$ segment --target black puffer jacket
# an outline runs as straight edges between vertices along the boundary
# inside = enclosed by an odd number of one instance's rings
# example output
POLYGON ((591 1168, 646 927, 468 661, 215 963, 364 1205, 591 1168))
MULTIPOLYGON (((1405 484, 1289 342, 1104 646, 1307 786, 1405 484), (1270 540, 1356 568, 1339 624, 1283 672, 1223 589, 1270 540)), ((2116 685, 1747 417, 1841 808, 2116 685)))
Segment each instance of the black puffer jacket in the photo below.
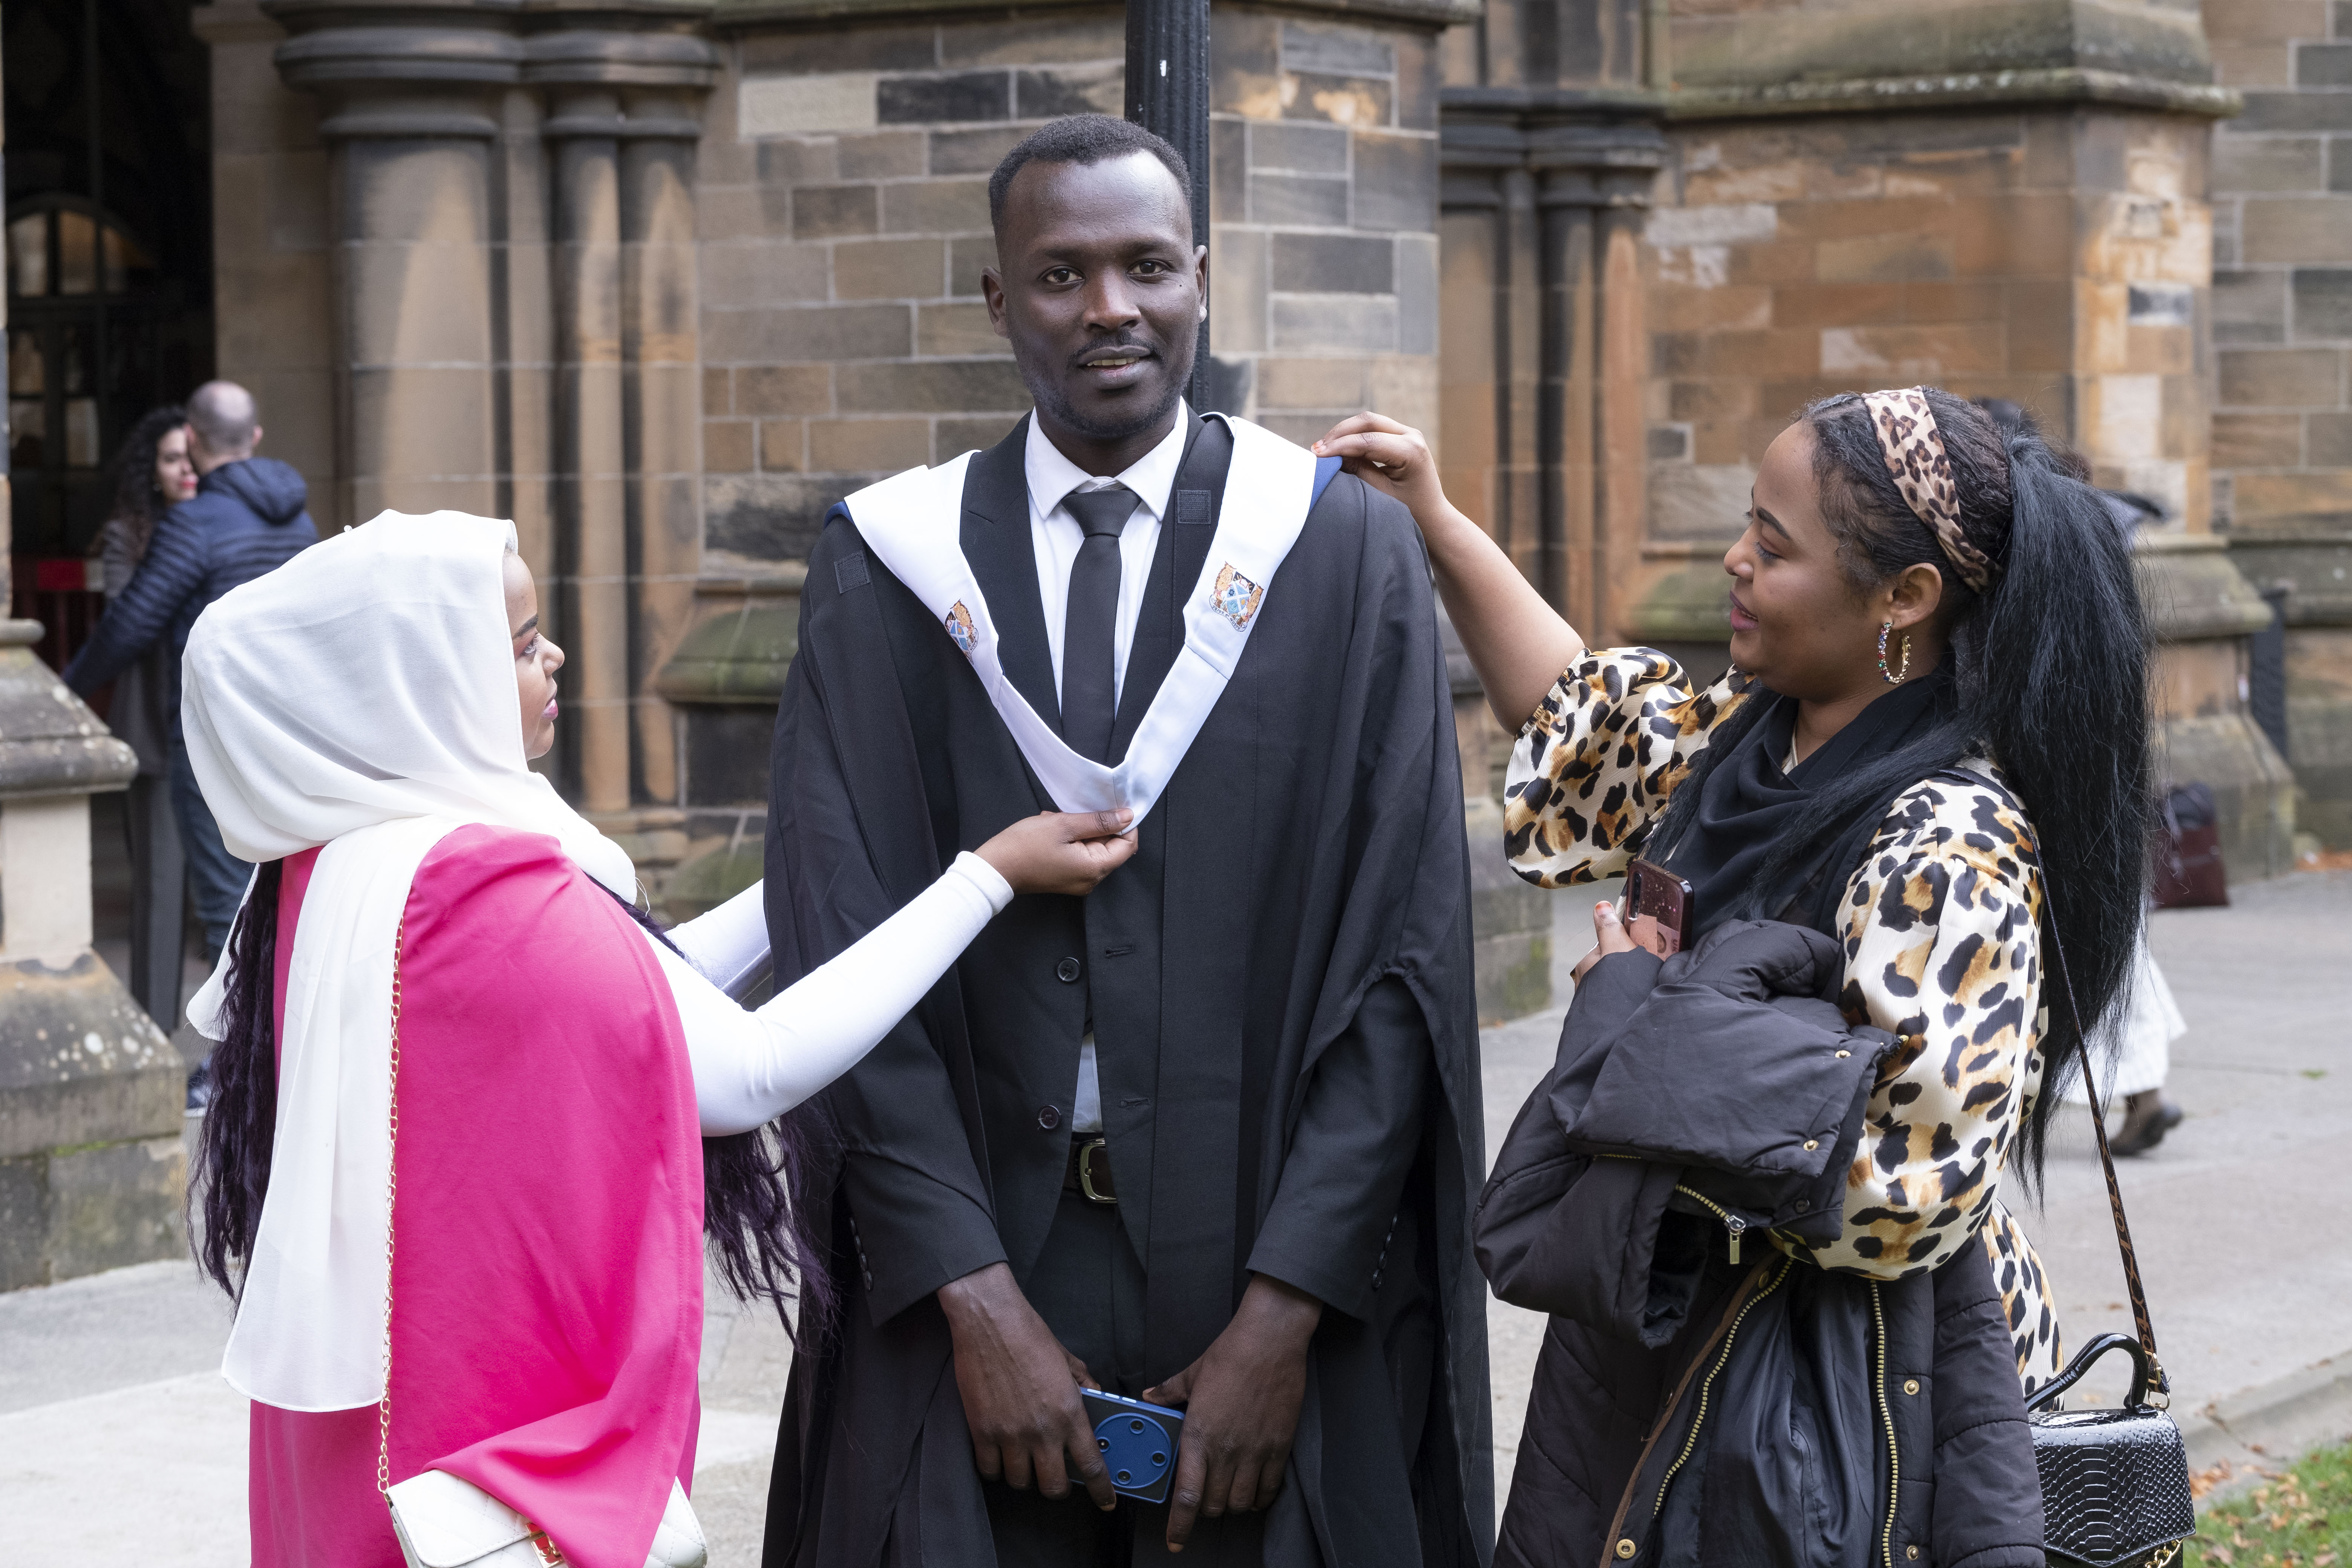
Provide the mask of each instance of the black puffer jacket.
POLYGON ((1776 1228, 1820 1243, 1841 1226, 1843 1188, 1887 1034, 1849 1026, 1833 1004, 1842 955, 1827 936, 1781 922, 1729 922, 1670 961, 1640 951, 1601 960, 1577 991, 1553 1071, 1528 1101, 1499 1153, 1475 1220, 1479 1260, 1501 1299, 1549 1315, 1497 1552, 1497 1568, 1759 1567, 2042 1568, 2041 1500, 2013 1354, 1984 1249, 1968 1246, 1936 1270, 1886 1282, 1828 1272, 1784 1255, 1762 1233, 1776 1228))

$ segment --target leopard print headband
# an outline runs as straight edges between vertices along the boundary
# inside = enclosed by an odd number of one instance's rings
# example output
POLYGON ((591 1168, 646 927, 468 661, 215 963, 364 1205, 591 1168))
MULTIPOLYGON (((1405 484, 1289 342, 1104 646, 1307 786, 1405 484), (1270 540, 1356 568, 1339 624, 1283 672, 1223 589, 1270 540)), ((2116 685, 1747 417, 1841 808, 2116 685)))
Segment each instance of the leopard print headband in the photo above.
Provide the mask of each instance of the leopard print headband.
POLYGON ((1956 482, 1941 435, 1922 387, 1866 393, 1862 398, 1893 478, 1911 510, 1935 534, 1943 552, 1963 581, 1978 594, 1986 592, 1996 572, 1991 561, 1966 538, 1958 509, 1956 482))

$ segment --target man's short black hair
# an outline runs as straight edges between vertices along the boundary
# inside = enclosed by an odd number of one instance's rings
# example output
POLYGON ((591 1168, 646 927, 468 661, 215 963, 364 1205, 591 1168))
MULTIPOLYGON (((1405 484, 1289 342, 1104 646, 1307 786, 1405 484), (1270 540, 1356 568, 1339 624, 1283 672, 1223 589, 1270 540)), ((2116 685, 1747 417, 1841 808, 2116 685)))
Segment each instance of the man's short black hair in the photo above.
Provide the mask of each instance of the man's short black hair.
POLYGON ((1143 153, 1154 157, 1173 175, 1185 196, 1188 217, 1191 210, 1192 179, 1185 159, 1171 144, 1150 131, 1127 121, 1096 112, 1054 120, 1016 144, 994 170, 988 186, 992 226, 1000 230, 1010 186, 1022 169, 1032 163, 1093 164, 1143 153))

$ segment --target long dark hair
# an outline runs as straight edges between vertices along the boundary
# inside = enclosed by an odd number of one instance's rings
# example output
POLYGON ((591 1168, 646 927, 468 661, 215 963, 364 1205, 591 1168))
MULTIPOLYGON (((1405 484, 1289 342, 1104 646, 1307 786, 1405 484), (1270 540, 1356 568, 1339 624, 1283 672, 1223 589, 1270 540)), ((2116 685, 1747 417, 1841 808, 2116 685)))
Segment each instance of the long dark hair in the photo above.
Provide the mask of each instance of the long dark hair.
POLYGON ((153 530, 166 507, 155 486, 154 472, 161 440, 172 430, 188 425, 188 415, 180 405, 164 405, 144 415, 123 439, 114 461, 114 499, 110 518, 127 524, 132 563, 142 561, 152 541, 153 530))
MULTIPOLYGON (((2141 926, 2153 798, 2147 695, 2150 639, 2129 550, 2078 458, 2053 447, 2028 423, 2005 433, 1984 410, 1938 389, 1924 389, 1953 468, 1965 534, 2000 571, 1981 595, 1968 587, 1896 487, 1862 399, 1850 394, 1821 399, 1800 413, 1815 435, 1814 473, 1843 574, 1858 592, 1875 587, 1915 563, 1935 564, 1942 574, 1958 710, 1915 742, 1823 784, 1777 842, 1750 886, 1764 889, 1826 847, 1856 818, 1932 773, 1980 755, 1992 758, 2026 810, 2045 873, 2039 980, 2050 1023, 2039 1044, 2050 1078, 2024 1118, 2013 1163, 2029 1187, 2038 1181, 2055 1092, 2105 1037, 2099 1024, 2125 999, 2141 926), (2084 1039, 2067 1004, 2066 977, 2093 1038, 2084 1039)), ((1696 812, 1706 775, 1770 706, 1750 700, 1727 719, 1672 798, 1655 841, 1672 843, 1696 812)))
MULTIPOLYGON (((278 1089, 274 1014, 275 958, 282 861, 263 862, 230 938, 230 965, 222 1016, 224 1037, 212 1051, 213 1096, 202 1123, 187 1201, 190 1238, 202 1270, 234 1299, 240 1295, 244 1263, 250 1258, 269 1181, 278 1089)), ((789 1194, 800 1191, 814 1142, 827 1134, 821 1114, 812 1107, 794 1116, 789 1137, 780 1121, 744 1134, 704 1139, 705 1237, 709 1258, 726 1287, 740 1300, 767 1299, 797 1340, 790 1306, 800 1298, 802 1328, 822 1333, 829 1327, 835 1300, 823 1244, 803 1225, 789 1194)), ((625 904, 634 917, 676 951, 647 915, 625 904)))

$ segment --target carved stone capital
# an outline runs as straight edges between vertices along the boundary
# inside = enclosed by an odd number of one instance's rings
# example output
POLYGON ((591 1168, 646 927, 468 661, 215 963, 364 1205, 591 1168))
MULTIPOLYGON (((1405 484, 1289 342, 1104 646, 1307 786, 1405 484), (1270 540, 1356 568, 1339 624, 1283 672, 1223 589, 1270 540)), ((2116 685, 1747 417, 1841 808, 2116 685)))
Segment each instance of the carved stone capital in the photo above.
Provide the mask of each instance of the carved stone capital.
POLYGON ((494 137, 499 131, 494 94, 512 85, 627 89, 627 104, 574 123, 559 113, 550 133, 699 138, 702 129, 691 98, 710 89, 720 61, 708 33, 711 0, 261 0, 261 9, 289 34, 274 57, 288 85, 323 92, 334 105, 320 129, 328 137, 494 137))
MULTIPOLYGON (((1101 6, 1103 0, 716 0, 716 25, 732 33, 757 28, 870 24, 942 23, 990 20, 1101 6)), ((1482 0, 1266 0, 1274 8, 1335 20, 1397 24, 1432 31, 1478 21, 1482 0)))
POLYGON ((1596 89, 1456 88, 1445 89, 1441 98, 1441 163, 1446 181, 1446 205, 1479 205, 1481 188, 1499 191, 1497 180, 1506 174, 1523 170, 1537 178, 1534 200, 1542 206, 1648 206, 1656 173, 1668 160, 1668 145, 1660 127, 1664 107, 1656 95, 1636 89, 1596 89))

